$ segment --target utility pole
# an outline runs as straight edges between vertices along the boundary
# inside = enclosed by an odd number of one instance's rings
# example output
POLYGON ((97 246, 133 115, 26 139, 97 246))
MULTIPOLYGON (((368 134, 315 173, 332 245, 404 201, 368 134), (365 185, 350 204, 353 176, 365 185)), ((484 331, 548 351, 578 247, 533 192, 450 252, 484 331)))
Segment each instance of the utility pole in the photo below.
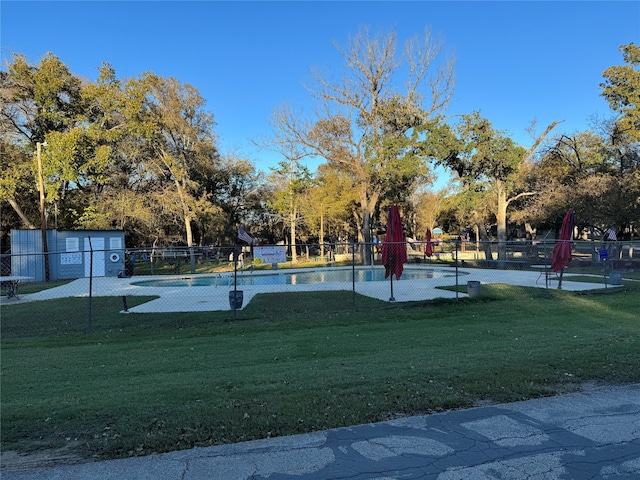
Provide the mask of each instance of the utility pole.
POLYGON ((45 278, 46 283, 50 280, 50 273, 48 252, 47 233, 47 226, 45 206, 45 197, 44 180, 41 154, 42 146, 47 146, 47 142, 37 142, 37 154, 38 176, 38 184, 40 200, 39 208, 40 210, 41 230, 42 236, 43 254, 45 278))

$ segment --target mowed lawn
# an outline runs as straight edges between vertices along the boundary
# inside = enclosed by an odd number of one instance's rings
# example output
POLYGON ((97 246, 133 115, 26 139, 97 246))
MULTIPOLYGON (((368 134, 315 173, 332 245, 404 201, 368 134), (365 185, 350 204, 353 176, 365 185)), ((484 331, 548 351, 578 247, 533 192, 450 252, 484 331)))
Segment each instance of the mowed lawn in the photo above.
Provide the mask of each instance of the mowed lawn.
MULTIPOLYGON (((45 448, 65 448, 85 458, 109 458, 278 436, 495 402, 505 402, 575 390, 586 382, 615 383, 640 382, 640 290, 628 287, 588 294, 484 285, 482 298, 393 304, 360 297, 354 311, 351 291, 258 295, 235 319, 227 312, 176 314, 121 314, 121 298, 94 298, 95 317, 89 333, 86 322, 87 300, 75 298, 2 307, 2 450, 28 451, 45 448)), ((128 298, 129 307, 148 298, 128 298)))

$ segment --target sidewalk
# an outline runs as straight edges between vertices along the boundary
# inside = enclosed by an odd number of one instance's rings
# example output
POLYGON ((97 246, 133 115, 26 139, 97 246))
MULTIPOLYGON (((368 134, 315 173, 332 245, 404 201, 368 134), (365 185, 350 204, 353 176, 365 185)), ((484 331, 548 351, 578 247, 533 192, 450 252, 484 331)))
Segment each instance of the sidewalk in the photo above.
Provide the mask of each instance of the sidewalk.
POLYGON ((427 479, 450 480, 507 479, 515 480, 592 479, 640 479, 640 384, 615 387, 598 387, 582 392, 532 400, 415 417, 294 436, 182 451, 150 456, 75 465, 45 467, 26 470, 2 469, 2 480, 115 480, 237 480, 260 479, 279 480, 304 479, 308 480, 345 479, 356 480, 427 479))

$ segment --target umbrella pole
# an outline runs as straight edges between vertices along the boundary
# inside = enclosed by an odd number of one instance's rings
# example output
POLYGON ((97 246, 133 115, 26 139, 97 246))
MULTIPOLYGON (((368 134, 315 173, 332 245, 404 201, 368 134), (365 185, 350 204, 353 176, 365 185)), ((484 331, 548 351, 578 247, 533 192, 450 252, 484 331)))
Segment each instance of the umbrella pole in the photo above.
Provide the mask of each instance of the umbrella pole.
POLYGON ((560 272, 558 288, 560 291, 562 288, 562 281, 563 279, 564 267, 560 272))
MULTIPOLYGON (((390 296, 389 301, 391 302, 395 301, 395 299, 393 293, 393 277, 394 275, 393 270, 390 276, 390 296)), ((393 261, 392 264, 393 266, 393 261)))
MULTIPOLYGON (((573 233, 575 222, 575 213, 573 210, 569 210, 570 214, 569 233, 569 237, 567 240, 571 249, 571 243, 573 241, 573 237, 574 231, 573 233)), ((558 288, 560 291, 562 288, 563 274, 565 269, 567 265, 565 265, 560 272, 560 276, 558 288)), ((569 249, 569 262, 571 257, 571 251, 569 249)))
POLYGON ((395 269, 393 251, 394 247, 393 238, 393 222, 389 222, 390 228, 389 228, 391 236, 391 244, 389 252, 389 257, 391 270, 390 279, 390 296, 389 301, 391 302, 395 301, 393 293, 393 278, 395 269))
POLYGON ((393 279, 395 267, 394 263, 395 263, 393 255, 393 243, 392 246, 390 250, 390 264, 391 268, 390 281, 390 296, 389 301, 391 302, 395 301, 394 295, 393 292, 393 279))

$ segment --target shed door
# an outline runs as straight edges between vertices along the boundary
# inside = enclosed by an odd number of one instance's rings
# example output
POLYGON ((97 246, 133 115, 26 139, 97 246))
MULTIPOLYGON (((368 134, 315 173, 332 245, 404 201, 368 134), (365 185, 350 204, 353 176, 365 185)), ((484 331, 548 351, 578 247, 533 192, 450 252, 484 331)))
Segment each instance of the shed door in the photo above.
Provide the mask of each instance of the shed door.
MULTIPOLYGON (((93 277, 105 277, 105 238, 97 238, 91 237, 91 246, 93 250, 93 277)), ((90 277, 91 273, 90 269, 91 267, 91 249, 89 243, 89 238, 84 238, 84 251, 85 277, 90 277)))

